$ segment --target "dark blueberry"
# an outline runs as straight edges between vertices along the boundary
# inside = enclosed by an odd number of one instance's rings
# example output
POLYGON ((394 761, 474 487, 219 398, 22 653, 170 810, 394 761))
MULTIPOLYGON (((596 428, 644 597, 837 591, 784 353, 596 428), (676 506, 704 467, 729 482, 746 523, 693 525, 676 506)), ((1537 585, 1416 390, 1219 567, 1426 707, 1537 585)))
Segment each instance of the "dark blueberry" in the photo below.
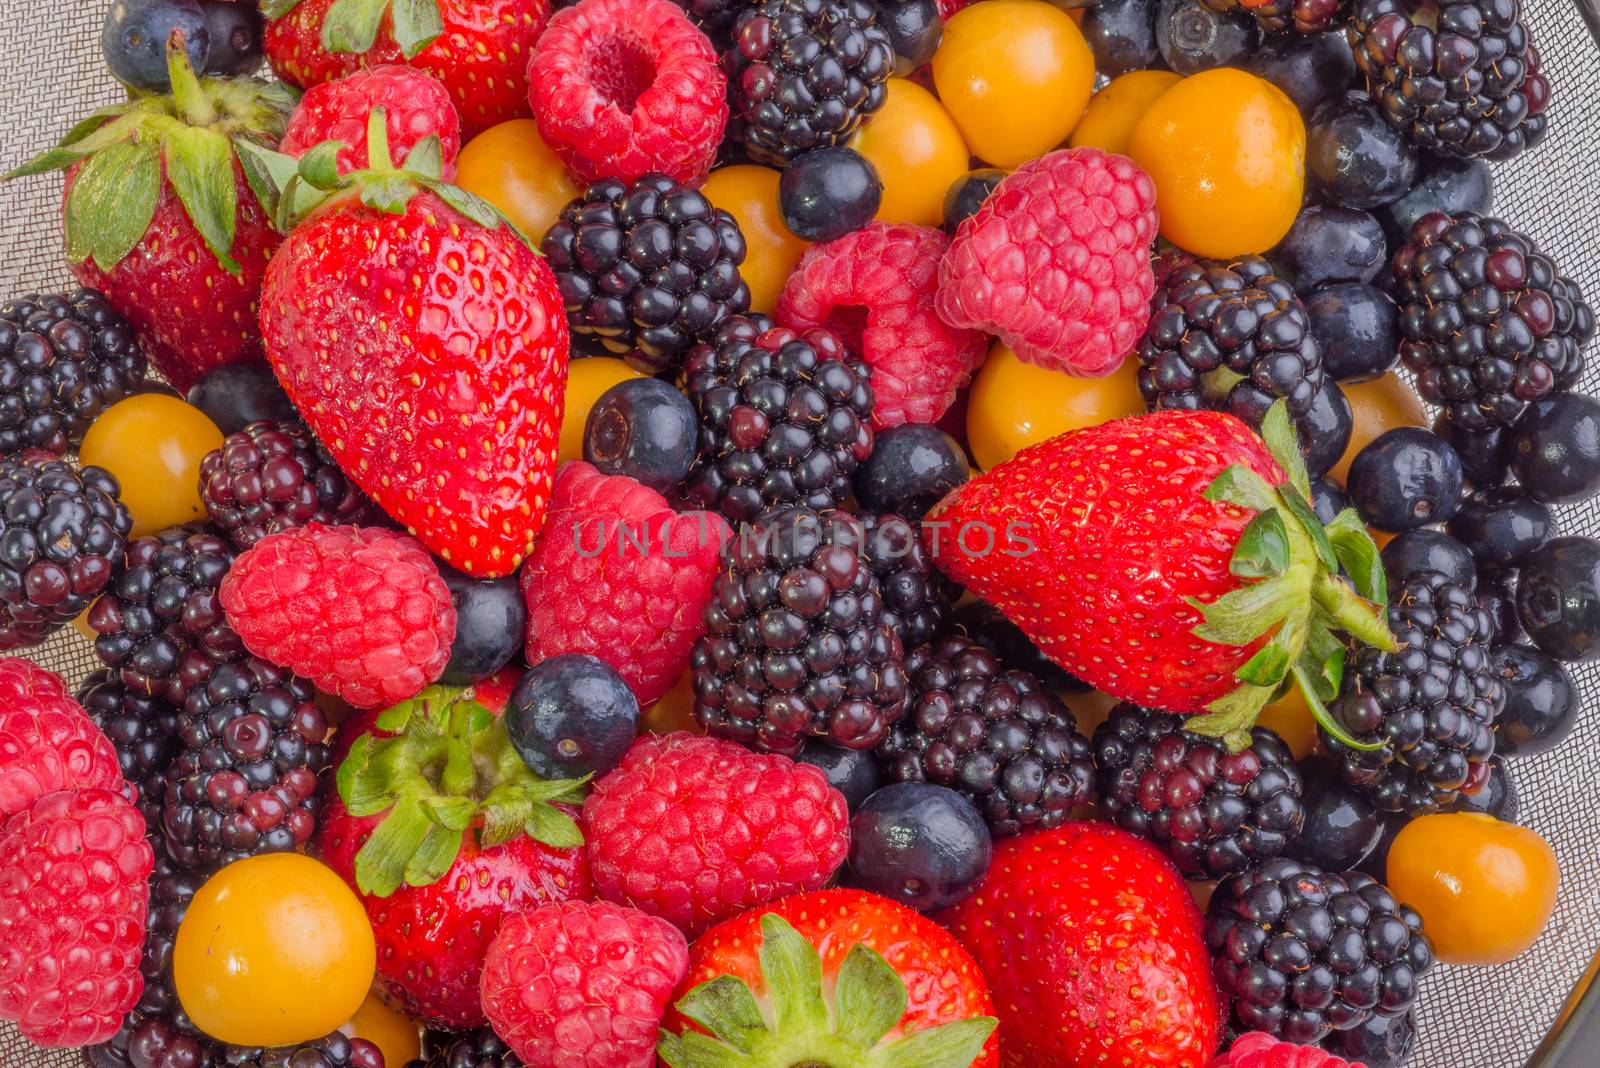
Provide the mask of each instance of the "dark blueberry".
POLYGON ((944 227, 949 234, 954 235, 961 222, 975 214, 987 198, 1008 172, 998 168, 983 168, 966 173, 954 181, 946 192, 943 209, 944 227))
POLYGON ((1259 40, 1259 29, 1256 21, 1241 9, 1222 13, 1212 10, 1199 0, 1160 0, 1156 15, 1155 32, 1157 48, 1171 70, 1187 76, 1218 67, 1243 65, 1254 52, 1259 40))
POLYGON ((1529 496, 1541 502, 1567 504, 1587 500, 1600 491, 1600 402, 1584 394, 1563 392, 1533 403, 1514 427, 1510 437, 1511 466, 1529 496))
POLYGON ((1322 355, 1326 375, 1336 381, 1354 381, 1377 377, 1392 368, 1397 361, 1400 336, 1397 306, 1391 297, 1376 286, 1354 282, 1344 282, 1318 289, 1304 299, 1312 334, 1322 355))
POLYGON ((1343 391, 1332 378, 1324 378, 1321 387, 1314 396, 1311 407, 1296 420, 1296 427, 1306 465, 1312 477, 1320 477, 1336 464, 1349 444, 1353 426, 1353 416, 1350 404, 1343 391))
POLYGON ((1247 69, 1275 85, 1293 100, 1303 114, 1309 114, 1322 102, 1345 92, 1355 80, 1356 66, 1349 44, 1341 31, 1313 35, 1281 34, 1269 37, 1250 60, 1247 69))
POLYGON ((1397 590, 1409 576, 1423 570, 1438 571, 1457 584, 1472 588, 1476 581, 1476 569, 1472 555, 1465 545, 1448 534, 1430 528, 1419 528, 1397 535, 1385 545, 1380 553, 1390 590, 1397 590))
POLYGON ((1494 426, 1479 430, 1470 430, 1458 426, 1445 415, 1441 415, 1434 421, 1433 430, 1442 438, 1452 444, 1461 460, 1466 480, 1479 489, 1500 485, 1507 479, 1510 469, 1510 433, 1507 428, 1494 426))
POLYGON ((1313 478, 1311 486, 1312 492, 1311 503, 1318 518, 1325 523, 1331 523, 1338 513, 1344 510, 1348 504, 1343 492, 1338 485, 1326 477, 1313 478))
POLYGON ((1363 1064, 1370 1068, 1404 1068, 1415 1045, 1416 1023, 1415 1014, 1413 1010, 1401 1016, 1374 1015, 1363 1024, 1344 1030, 1335 1031, 1324 1040, 1323 1047, 1334 1055, 1350 1062, 1363 1064))
POLYGON ((265 363, 233 363, 217 367, 200 378, 187 393, 187 402, 200 410, 226 435, 235 433, 252 423, 265 420, 276 422, 300 422, 300 417, 270 368, 265 363))
POLYGON ((988 826, 970 800, 953 789, 925 783, 907 782, 888 785, 867 798, 852 818, 848 878, 850 884, 882 895, 919 911, 931 911, 953 904, 965 897, 989 866, 993 848, 988 826))
POLYGON ((1489 757, 1487 778, 1482 787, 1474 793, 1464 793, 1445 811, 1477 813, 1490 816, 1504 822, 1515 823, 1520 815, 1520 794, 1506 762, 1498 755, 1489 757))
POLYGON ((236 0, 208 0, 204 5, 209 41, 205 64, 205 73, 216 76, 234 77, 251 74, 260 66, 264 52, 264 20, 257 5, 236 0))
POLYGON ((693 462, 699 430, 697 416, 689 399, 679 390, 657 378, 639 378, 623 381, 605 391, 596 401, 586 421, 583 458, 607 475, 626 475, 663 494, 685 478, 693 462))
POLYGON ((1382 829, 1377 843, 1363 861, 1356 865, 1356 869, 1369 874, 1380 881, 1385 881, 1387 858, 1395 839, 1410 821, 1411 815, 1405 812, 1391 813, 1381 813, 1382 829))
POLYGON ((1312 117, 1307 129, 1307 170, 1329 199, 1347 207, 1368 209, 1392 202, 1412 186, 1417 170, 1417 153, 1411 144, 1388 122, 1366 93, 1355 93, 1323 104, 1312 117))
POLYGON ((1448 524, 1448 530, 1467 547, 1484 571, 1498 571, 1517 567, 1528 554, 1557 533, 1556 521, 1549 507, 1528 497, 1516 488, 1492 487, 1468 494, 1448 524))
POLYGON ((1155 39, 1156 0, 1101 0, 1084 10, 1081 29, 1094 54, 1096 71, 1108 77, 1114 77, 1127 72, 1159 66, 1161 62, 1155 39))
POLYGON ((1400 532, 1447 520, 1459 505, 1463 490, 1463 474, 1460 460, 1451 446, 1429 430, 1413 427, 1398 427, 1385 432, 1359 452, 1351 463, 1346 484, 1346 493, 1365 521, 1386 531, 1400 532))
POLYGON ((1325 285, 1342 282, 1370 282, 1387 260, 1387 244, 1381 226, 1369 212, 1333 204, 1313 204, 1302 210, 1288 233, 1268 257, 1293 281, 1297 293, 1306 296, 1325 285))
POLYGON ((873 163, 854 150, 843 146, 810 150, 795 157, 782 172, 779 188, 779 204, 784 223, 796 236, 811 242, 830 241, 861 228, 871 221, 878 210, 883 187, 873 163))
POLYGON ((1370 799, 1342 781, 1334 768, 1320 761, 1303 766, 1304 784, 1304 824, 1298 837, 1287 851, 1290 855, 1331 871, 1341 871, 1355 867, 1374 849, 1382 833, 1383 821, 1370 799))
POLYGON ((1404 242, 1413 225, 1424 216, 1436 211, 1454 215, 1465 211, 1485 216, 1493 212, 1494 182, 1490 166, 1482 159, 1464 160, 1423 155, 1420 160, 1416 181, 1412 188, 1390 203, 1373 210, 1395 248, 1404 242))
POLYGON ((844 795, 851 811, 855 811, 868 797, 878 790, 882 782, 876 759, 871 751, 846 749, 818 739, 807 739, 796 759, 817 767, 824 772, 830 785, 844 795))
POLYGON ((967 481, 971 472, 966 458, 959 444, 933 425, 905 424, 886 430, 877 436, 873 451, 854 475, 853 488, 858 502, 866 512, 896 513, 914 521, 921 519, 929 509, 951 490, 967 481))
POLYGON ((1515 596, 1507 582, 1509 575, 1496 575, 1481 579, 1475 594, 1480 608, 1488 614, 1495 628, 1495 642, 1500 643, 1516 642, 1525 637, 1517 614, 1515 596))
POLYGON ((1553 539, 1530 554, 1519 571, 1516 594, 1519 617, 1534 645, 1561 661, 1588 661, 1600 656, 1600 543, 1590 538, 1572 536, 1553 539))
POLYGON ((888 34, 894 50, 895 58, 894 70, 897 75, 904 76, 930 61, 942 37, 943 24, 935 0, 878 0, 877 22, 888 34))
POLYGON ((525 642, 526 603, 515 575, 494 579, 480 579, 469 576, 442 562, 437 561, 441 575, 450 591, 457 615, 456 631, 449 660, 440 679, 446 685, 465 686, 488 678, 507 665, 521 650, 525 642))
POLYGON ((1559 662, 1534 647, 1523 645, 1505 645, 1494 651, 1494 661, 1506 692, 1505 705, 1497 721, 1497 752, 1506 757, 1533 755, 1555 748, 1573 730, 1582 700, 1573 679, 1559 662))
POLYGON ((513 747, 532 771, 547 779, 603 775, 619 763, 638 733, 640 710, 635 695, 617 672, 604 662, 589 654, 566 654, 540 662, 522 677, 509 699, 504 716, 513 747))
POLYGON ((198 0, 115 0, 107 10, 102 27, 101 46, 106 63, 113 76, 131 88, 155 93, 168 92, 171 87, 167 58, 167 45, 171 34, 182 33, 191 67, 198 72, 204 69, 209 43, 205 12, 198 0))

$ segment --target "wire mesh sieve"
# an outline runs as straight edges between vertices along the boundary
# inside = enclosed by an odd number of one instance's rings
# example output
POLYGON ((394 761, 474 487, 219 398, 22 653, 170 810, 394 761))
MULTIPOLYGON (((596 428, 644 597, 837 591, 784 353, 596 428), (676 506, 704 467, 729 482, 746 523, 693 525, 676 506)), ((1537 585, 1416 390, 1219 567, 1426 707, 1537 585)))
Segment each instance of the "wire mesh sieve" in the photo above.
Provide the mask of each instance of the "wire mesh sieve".
MULTIPOLYGON (((1513 769, 1523 800, 1523 821, 1550 839, 1562 863, 1563 883, 1555 918, 1534 948, 1510 964, 1489 968, 1440 968, 1424 982, 1415 1068, 1518 1068, 1551 1029, 1563 1002, 1600 942, 1600 709, 1585 712, 1574 734, 1552 754, 1519 760, 1513 769)), ((1523 0, 1554 89, 1552 131, 1546 142, 1517 160, 1497 166, 1497 213, 1534 238, 1593 299, 1600 295, 1600 49, 1585 22, 1585 13, 1600 28, 1594 0, 1523 0)), ((104 72, 97 42, 104 3, 85 0, 0 0, 0 12, 12 28, 13 58, 0 68, 0 171, 9 170, 54 141, 74 119, 119 98, 121 92, 104 72)), ((60 176, 45 176, 0 186, 0 297, 70 285, 63 265, 59 223, 60 176)), ((70 627, 31 655, 75 684, 97 665, 89 644, 70 627)), ((22 1041, 9 1025, 0 1025, 0 1068, 75 1068, 83 1062, 76 1052, 44 1051, 22 1041)), ((1561 533, 1600 536, 1599 501, 1561 515, 1561 533)), ((1587 703, 1600 699, 1600 664, 1573 666, 1587 703)), ((1600 393, 1600 351, 1590 352, 1585 388, 1600 393)), ((1562 1068, 1600 1064, 1600 1049, 1583 1050, 1562 1068)))

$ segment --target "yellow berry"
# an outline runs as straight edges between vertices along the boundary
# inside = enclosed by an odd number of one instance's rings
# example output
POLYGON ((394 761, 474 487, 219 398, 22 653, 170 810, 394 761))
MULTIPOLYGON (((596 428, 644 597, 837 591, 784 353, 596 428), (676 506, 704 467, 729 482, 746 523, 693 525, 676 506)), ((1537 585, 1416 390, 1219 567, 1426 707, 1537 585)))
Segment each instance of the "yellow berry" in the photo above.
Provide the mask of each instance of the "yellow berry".
POLYGON ((87 430, 79 451, 82 464, 103 467, 119 480, 122 500, 132 516, 132 537, 138 537, 199 519, 206 514, 199 493, 199 467, 206 454, 222 446, 223 434, 204 413, 177 397, 149 392, 124 399, 102 413, 87 430))
POLYGON ((1073 430, 1144 412, 1145 408, 1137 383, 1137 361, 1128 359, 1111 375, 1101 378, 1082 378, 1022 362, 1006 345, 996 342, 974 380, 967 410, 967 436, 971 454, 978 468, 986 470, 1014 456, 1022 448, 1073 430))
POLYGON ((569 173, 541 138, 533 119, 518 119, 495 125, 464 145, 458 158, 456 184, 490 202, 536 243, 541 240, 567 203, 582 193, 583 188, 569 173))
POLYGON ((942 225, 944 192, 968 169, 970 153, 958 127, 936 97, 915 83, 898 77, 888 80, 885 105, 855 137, 851 145, 874 165, 884 186, 876 219, 888 223, 907 223, 933 227, 942 225))
POLYGON ((646 376, 618 358, 597 356, 571 360, 566 389, 564 414, 559 437, 557 463, 583 459, 583 438, 588 415, 599 397, 613 386, 623 381, 646 376))
POLYGON ((1317 725, 1303 694, 1297 686, 1292 686, 1284 696, 1266 706, 1258 719, 1259 725, 1273 729, 1290 749, 1296 760, 1302 760, 1314 750, 1318 743, 1317 725))
POLYGON ((712 172, 701 187, 701 193, 716 207, 728 211, 738 222, 747 246, 747 255, 739 270, 751 291, 751 310, 772 315, 791 270, 809 244, 791 233, 783 222, 778 199, 779 172, 761 166, 745 164, 726 167, 712 172))
POLYGON ((641 723, 644 730, 664 734, 679 731, 690 731, 697 734, 705 732, 693 715, 694 697, 692 673, 686 670, 667 693, 643 710, 641 723))
POLYGON ((349 1022, 349 1030, 353 1037, 367 1040, 376 1045, 383 1054, 385 1065, 406 1066, 421 1057, 420 1031, 417 1023, 393 1009, 375 994, 369 994, 349 1022))
POLYGON ((1068 143, 1072 147, 1095 147, 1111 153, 1127 154, 1134 128, 1155 100, 1183 79, 1172 71, 1138 70, 1118 76, 1092 97, 1081 120, 1073 131, 1068 143))

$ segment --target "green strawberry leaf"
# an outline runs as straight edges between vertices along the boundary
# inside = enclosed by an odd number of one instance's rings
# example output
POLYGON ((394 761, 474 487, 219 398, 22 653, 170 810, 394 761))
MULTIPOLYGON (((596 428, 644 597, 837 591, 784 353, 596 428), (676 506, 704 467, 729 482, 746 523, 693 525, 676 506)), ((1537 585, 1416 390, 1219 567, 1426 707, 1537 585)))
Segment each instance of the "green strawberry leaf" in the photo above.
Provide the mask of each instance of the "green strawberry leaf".
POLYGON ((342 141, 331 139, 322 142, 307 151, 298 161, 297 170, 299 176, 306 182, 320 190, 328 191, 337 188, 340 183, 337 155, 346 147, 342 141))
POLYGON ((906 1008, 907 994, 903 981, 880 954, 863 944, 857 944, 849 950, 837 973, 835 987, 835 1005, 838 1018, 838 1032, 841 1038, 865 1048, 872 1048, 898 1023, 906 1008))
POLYGON ((123 104, 115 104, 98 109, 75 124, 61 140, 58 147, 65 148, 74 146, 127 112, 127 107, 123 104))
POLYGON ((1275 639, 1265 644, 1243 665, 1235 672, 1235 677, 1246 684, 1262 687, 1274 687, 1286 677, 1294 658, 1292 652, 1282 643, 1275 639))
POLYGON ((548 846, 560 849, 575 849, 584 845, 584 836, 578 824, 564 812, 550 804, 540 803, 532 807, 522 829, 527 835, 548 846))
POLYGON ((659 1034, 657 1056, 671 1068, 750 1068, 753 1062, 747 1054, 709 1035, 696 1031, 686 1031, 678 1036, 663 1030, 659 1034))
POLYGON ((434 825, 430 827, 421 842, 405 864, 403 878, 405 884, 413 886, 427 886, 444 877, 454 863, 463 841, 463 830, 434 825))
POLYGON ((264 16, 269 20, 275 20, 281 18, 291 12, 302 0, 261 0, 261 9, 264 16))
POLYGON ((1338 514, 1326 528, 1326 533, 1336 557, 1358 593, 1367 599, 1382 604, 1388 601, 1387 580, 1378 548, 1354 509, 1348 508, 1338 514))
POLYGON ((819 953, 788 922, 775 914, 768 913, 761 918, 762 940, 759 957, 762 974, 766 979, 778 1029, 817 1032, 829 1030, 828 1009, 822 995, 822 970, 819 953))
POLYGON ((407 206, 418 191, 416 186, 411 182, 399 177, 362 182, 359 187, 359 196, 362 203, 368 207, 387 214, 403 214, 407 206))
POLYGON ((486 200, 459 187, 445 182, 428 180, 422 183, 454 210, 474 222, 488 229, 494 229, 502 224, 503 218, 498 210, 486 200))
POLYGON ((86 155, 84 151, 71 147, 57 147, 45 151, 26 163, 0 176, 3 180, 8 181, 37 175, 68 168, 86 155))
POLYGON ((412 858, 421 848, 435 826, 416 799, 408 796, 396 803, 390 813, 374 830, 355 858, 356 881, 360 891, 379 897, 391 896, 402 885, 412 858))
POLYGON ((373 48, 384 17, 388 12, 390 0, 336 0, 324 16, 321 37, 321 44, 328 52, 362 54, 373 48))
POLYGON ((750 1052, 754 1047, 756 1040, 766 1032, 767 1024, 747 983, 731 975, 722 975, 697 985, 675 1004, 681 1014, 705 1028, 712 1035, 742 1052, 750 1052))
POLYGON ((231 274, 238 276, 243 270, 231 254, 237 222, 237 187, 233 167, 234 156, 231 141, 217 130, 194 127, 175 127, 167 132, 165 154, 167 175, 187 215, 219 263, 231 274))
POLYGON ((1204 499, 1214 502, 1229 503, 1251 511, 1260 512, 1274 507, 1276 503, 1272 487, 1259 475, 1239 463, 1226 468, 1216 476, 1203 493, 1204 499))
POLYGON ((1330 572, 1336 572, 1339 565, 1325 530, 1306 497, 1294 485, 1286 484, 1278 488, 1280 498, 1294 519, 1298 520, 1311 540, 1312 545, 1322 566, 1330 572))
POLYGON ((1309 476, 1300 449, 1298 436, 1288 411, 1287 401, 1280 399, 1270 406, 1263 420, 1261 436, 1269 451, 1288 476, 1288 483, 1308 499, 1311 495, 1309 476))
POLYGON ((403 164, 407 171, 424 178, 437 180, 441 177, 443 165, 441 141, 437 135, 430 135, 412 147, 403 164))
POLYGON ((1239 587, 1206 604, 1194 598, 1187 598, 1188 603, 1202 614, 1204 622, 1192 629, 1192 633, 1204 640, 1222 645, 1237 646, 1251 642, 1285 617, 1292 606, 1292 584, 1287 578, 1279 576, 1239 587))
POLYGON ((275 217, 278 209, 278 200, 298 171, 298 160, 291 156, 260 145, 246 137, 234 138, 234 149, 251 190, 270 217, 275 217))
POLYGON ((1282 575, 1287 570, 1290 559, 1289 535, 1282 518, 1275 507, 1257 513, 1241 534, 1230 561, 1230 571, 1240 578, 1264 578, 1282 575))
POLYGON ((103 271, 111 271, 137 246, 151 224, 162 190, 161 166, 154 141, 124 141, 106 148, 87 159, 76 178, 68 198, 65 220, 69 261, 76 263, 91 258, 103 271))
POLYGON ((436 0, 393 0, 392 11, 395 39, 408 60, 413 58, 425 49, 444 32, 444 27, 436 0))
POLYGON ((900 1038, 883 1051, 875 1061, 876 1068, 968 1068, 980 1055, 986 1042, 999 1023, 995 1017, 974 1017, 920 1030, 900 1038))
POLYGON ((423 798, 422 803, 424 812, 435 824, 447 830, 462 831, 469 827, 477 810, 476 804, 468 797, 435 796, 423 798))
POLYGON ((1381 741, 1362 742, 1351 735, 1325 703, 1319 691, 1319 678, 1324 684, 1328 676, 1327 666, 1304 657, 1292 670, 1297 684, 1315 720, 1329 736, 1342 745, 1358 751, 1373 751, 1382 747, 1381 741))
POLYGON ((1270 687, 1243 684, 1207 705, 1208 711, 1191 717, 1185 721, 1184 728, 1194 733, 1221 739, 1234 751, 1248 747, 1251 741, 1249 730, 1255 723, 1262 709, 1276 692, 1276 687, 1270 687))

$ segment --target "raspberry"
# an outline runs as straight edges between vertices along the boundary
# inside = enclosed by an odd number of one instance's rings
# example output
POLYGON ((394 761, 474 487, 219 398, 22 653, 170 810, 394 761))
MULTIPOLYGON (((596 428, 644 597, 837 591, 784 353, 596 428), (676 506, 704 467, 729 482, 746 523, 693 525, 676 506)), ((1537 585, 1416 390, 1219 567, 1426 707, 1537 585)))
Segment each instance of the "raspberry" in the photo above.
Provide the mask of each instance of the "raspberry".
POLYGON ((1156 233, 1155 184, 1131 160, 1089 148, 1059 150, 1027 163, 1002 180, 975 215, 962 222, 941 264, 936 310, 952 326, 974 327, 997 335, 1025 362, 1087 376, 1109 375, 1132 348, 1147 325, 1154 286, 1149 250, 1156 233))
POLYGON ((683 934, 662 918, 603 902, 570 901, 543 906, 505 919, 487 953, 481 987, 484 1010, 495 1030, 529 1068, 653 1068, 658 1031, 671 994, 688 970, 688 949, 683 934))
POLYGON ((774 754, 756 754, 728 741, 682 733, 646 736, 636 742, 619 767, 598 781, 582 810, 597 896, 670 920, 692 937, 722 919, 790 894, 822 887, 847 856, 849 839, 845 797, 830 786, 820 769, 774 754))
POLYGON ((522 571, 521 584, 528 608, 526 659, 531 665, 565 653, 589 653, 613 667, 633 690, 642 707, 662 696, 687 667, 692 646, 703 630, 701 612, 711 595, 721 547, 729 533, 724 519, 712 512, 675 513, 663 496, 626 476, 604 476, 588 463, 576 461, 563 466, 556 479, 542 537, 522 571))
POLYGON ((1240 1036, 1227 1051, 1213 1061, 1209 1068, 1365 1068, 1360 1063, 1353 1064, 1330 1054, 1316 1046, 1304 1046, 1278 1040, 1264 1032, 1254 1031, 1240 1036))
POLYGON ((155 862, 140 811, 118 793, 99 788, 52 792, 9 821, 0 837, 0 1019, 16 1023, 22 1036, 47 1047, 74 1047, 104 1042, 117 1032, 123 1017, 139 999, 143 986, 140 965, 148 908, 146 883, 155 862))
POLYGON ((710 41, 671 0, 582 0, 576 6, 557 12, 539 40, 529 67, 530 102, 544 140, 569 169, 587 183, 609 177, 629 183, 652 171, 660 171, 682 183, 704 177, 713 163, 728 119, 727 84, 710 41))
POLYGON ((251 653, 312 680, 321 691, 336 694, 358 709, 386 706, 416 695, 443 672, 455 634, 456 614, 449 592, 431 557, 413 537, 381 529, 312 524, 266 537, 238 557, 220 588, 220 600, 230 623, 251 653))
POLYGON ((14 815, 29 808, 39 797, 64 789, 97 788, 116 792, 124 788, 116 749, 77 702, 68 695, 60 678, 22 658, 0 658, 0 825, 14 815))
POLYGON ((452 179, 461 145, 460 119, 447 89, 433 76, 416 68, 395 63, 360 70, 341 78, 310 87, 289 120, 280 151, 298 158, 319 144, 329 140, 342 141, 346 147, 338 152, 337 169, 342 175, 368 167, 367 124, 372 109, 384 108, 390 154, 395 165, 402 163, 416 144, 434 134, 440 138, 444 179, 452 179))
POLYGON ((949 326, 934 309, 940 262, 951 241, 942 231, 921 226, 875 222, 840 239, 810 247, 790 276, 777 307, 778 323, 802 331, 822 326, 833 331, 872 368, 875 429, 910 423, 933 424, 944 414, 984 358, 988 338, 980 331, 949 326))

